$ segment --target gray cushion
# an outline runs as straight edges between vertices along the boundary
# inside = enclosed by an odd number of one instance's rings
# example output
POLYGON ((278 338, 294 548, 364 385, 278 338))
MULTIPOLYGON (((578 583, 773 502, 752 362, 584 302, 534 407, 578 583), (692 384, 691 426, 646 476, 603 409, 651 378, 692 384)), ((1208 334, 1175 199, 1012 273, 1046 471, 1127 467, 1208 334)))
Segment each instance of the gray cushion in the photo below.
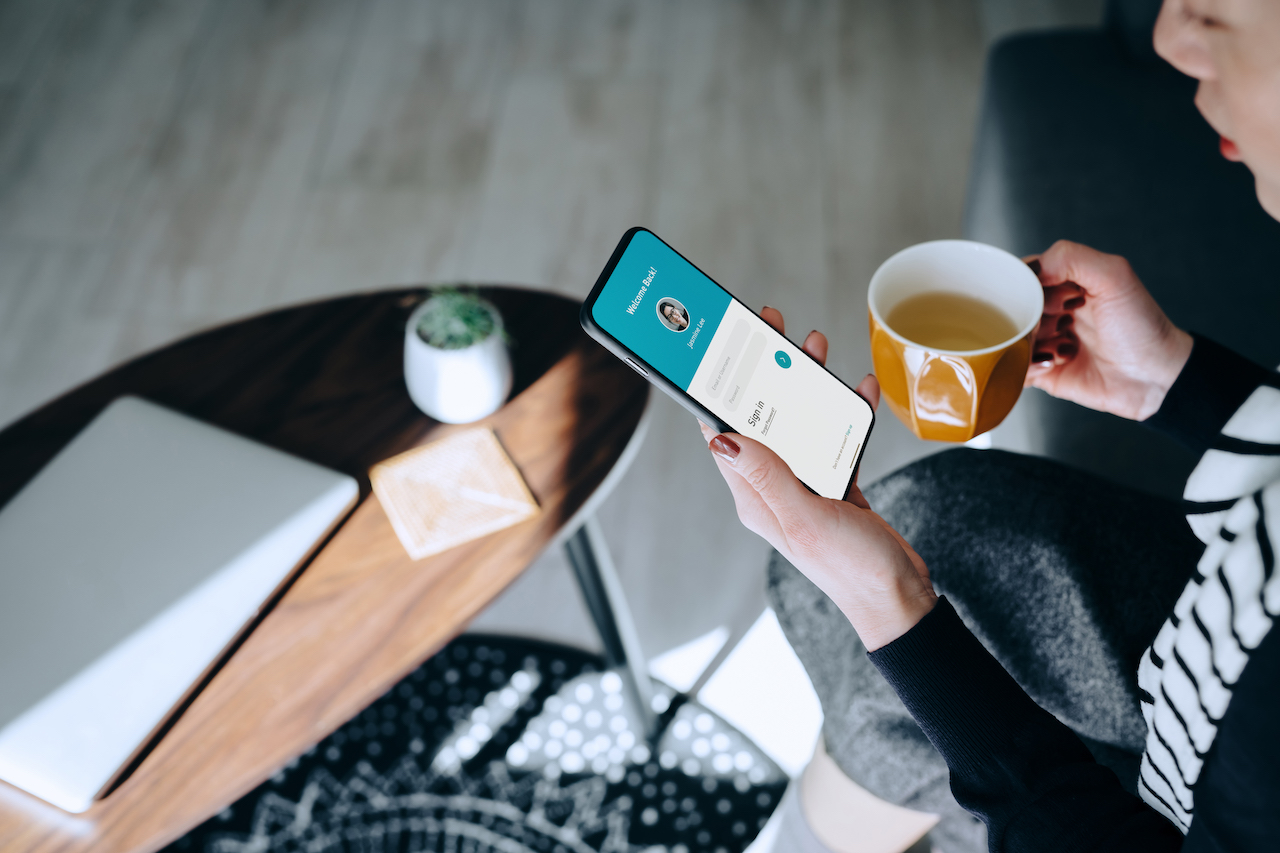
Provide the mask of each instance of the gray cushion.
MULTIPOLYGON (((1212 337, 1269 367, 1280 362, 1280 336, 1274 333, 1275 318, 1280 317, 1280 281, 1272 255, 1280 244, 1280 226, 1259 207, 1248 170, 1219 156, 1216 135, 1193 107, 1195 84, 1162 61, 1135 61, 1113 31, 1098 29, 1015 36, 998 43, 990 54, 966 211, 965 235, 1024 255, 1042 251, 1060 237, 1126 256, 1176 324, 1212 337)), ((1038 425, 1033 450, 1149 491, 1176 496, 1195 459, 1172 442, 1140 426, 1032 394, 1023 408, 1033 408, 1038 425)))
POLYGON ((1108 0, 1106 8, 1106 26, 1117 40, 1121 50, 1130 61, 1151 64, 1161 61, 1155 51, 1153 41, 1153 31, 1163 0, 1108 0))

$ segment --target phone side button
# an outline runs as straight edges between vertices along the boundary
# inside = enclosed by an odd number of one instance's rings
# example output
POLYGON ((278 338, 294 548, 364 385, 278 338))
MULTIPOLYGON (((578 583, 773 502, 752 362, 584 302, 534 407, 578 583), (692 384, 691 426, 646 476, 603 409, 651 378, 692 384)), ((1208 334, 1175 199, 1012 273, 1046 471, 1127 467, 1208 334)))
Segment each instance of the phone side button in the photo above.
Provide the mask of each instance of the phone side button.
POLYGON ((624 358, 625 362, 641 375, 647 377, 649 373, 630 358, 624 358))

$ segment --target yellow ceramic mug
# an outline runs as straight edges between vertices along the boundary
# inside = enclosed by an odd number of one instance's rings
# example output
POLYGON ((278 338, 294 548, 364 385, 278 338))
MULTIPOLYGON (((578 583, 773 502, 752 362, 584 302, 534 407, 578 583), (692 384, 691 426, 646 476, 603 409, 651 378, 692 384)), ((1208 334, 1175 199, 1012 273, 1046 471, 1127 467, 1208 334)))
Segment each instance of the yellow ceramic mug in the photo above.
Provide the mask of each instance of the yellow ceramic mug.
POLYGON ((895 415, 921 439, 964 442, 998 425, 1012 409, 1021 392, 1031 357, 1034 336, 1043 311, 1043 290, 1035 274, 1018 258, 998 248, 970 241, 943 239, 906 248, 885 261, 873 276, 868 293, 872 357, 884 400, 895 415), (937 290, 979 298, 1002 309, 1020 330, 1012 337, 997 345, 970 351, 951 351, 922 347, 892 330, 885 319, 902 299, 937 290))

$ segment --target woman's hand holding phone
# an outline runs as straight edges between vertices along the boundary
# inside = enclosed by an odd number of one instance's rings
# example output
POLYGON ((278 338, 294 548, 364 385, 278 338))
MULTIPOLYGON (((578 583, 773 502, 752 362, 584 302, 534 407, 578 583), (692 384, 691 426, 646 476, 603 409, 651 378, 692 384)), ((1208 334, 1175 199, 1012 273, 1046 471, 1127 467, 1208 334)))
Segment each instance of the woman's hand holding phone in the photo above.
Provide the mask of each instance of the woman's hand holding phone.
MULTIPOLYGON (((937 598, 922 560, 897 532, 872 510, 855 482, 844 502, 823 498, 809 491, 778 456, 762 444, 739 434, 719 435, 703 423, 702 432, 733 495, 740 521, 766 540, 824 591, 848 617, 868 650, 874 650, 901 636, 933 608, 937 598)), ((802 349, 824 364, 828 349, 825 336, 815 330, 805 339, 802 349)), ((876 407, 879 399, 879 384, 870 374, 855 390, 876 407)), ((783 315, 775 309, 765 307, 760 316, 780 332, 784 331, 783 315)))

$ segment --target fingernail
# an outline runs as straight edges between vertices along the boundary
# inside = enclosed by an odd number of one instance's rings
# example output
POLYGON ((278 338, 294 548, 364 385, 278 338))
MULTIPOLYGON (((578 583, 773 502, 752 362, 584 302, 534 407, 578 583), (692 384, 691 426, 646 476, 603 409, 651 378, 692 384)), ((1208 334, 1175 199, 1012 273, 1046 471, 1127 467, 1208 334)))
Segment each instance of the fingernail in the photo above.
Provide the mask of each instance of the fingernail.
POLYGON ((1051 362, 1054 358, 1054 354, 1047 352, 1037 352, 1033 354, 1032 361, 1034 363, 1040 363, 1051 362))
POLYGON ((718 435, 710 441, 710 447, 712 452, 729 462, 733 462, 739 454, 740 448, 737 444, 723 435, 718 435))
POLYGON ((1078 345, 1074 343, 1063 343, 1058 345, 1057 352, 1060 357, 1067 358, 1073 358, 1078 352, 1078 345))
POLYGON ((1033 259, 1027 262, 1027 265, 1033 273, 1039 276, 1041 272, 1041 265, 1039 259, 1033 259))
POLYGON ((771 308, 772 307, 768 305, 764 305, 761 310, 763 313, 763 310, 766 310, 771 308))
POLYGON ((1078 297, 1074 297, 1065 301, 1063 305, 1064 309, 1068 311, 1074 310, 1082 307, 1085 303, 1085 298, 1082 296, 1078 297))
POLYGON ((1062 331, 1073 324, 1074 320, 1073 316, 1069 314, 1064 314, 1058 319, 1056 327, 1058 331, 1062 331))

